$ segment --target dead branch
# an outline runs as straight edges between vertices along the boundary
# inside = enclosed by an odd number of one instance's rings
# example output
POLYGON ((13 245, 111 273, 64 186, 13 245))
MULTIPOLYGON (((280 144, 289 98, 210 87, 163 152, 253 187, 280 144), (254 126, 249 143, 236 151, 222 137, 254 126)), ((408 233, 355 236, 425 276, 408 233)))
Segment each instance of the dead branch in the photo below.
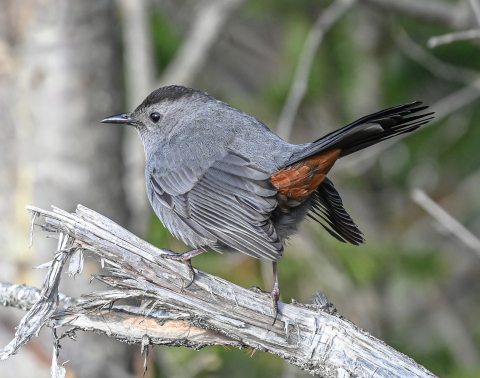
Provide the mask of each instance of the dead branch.
POLYGON ((252 348, 275 354, 316 376, 335 377, 347 375, 389 377, 436 377, 408 357, 375 338, 335 312, 320 293, 313 305, 302 305, 292 300, 291 304, 279 303, 280 314, 276 324, 272 327, 272 307, 268 298, 198 270, 194 283, 187 289, 182 288, 188 277, 188 271, 182 263, 161 257, 171 251, 156 248, 99 214, 80 205, 73 215, 56 208, 51 212, 33 207, 27 208, 37 219, 43 219, 42 229, 60 236, 54 260, 48 264, 49 270, 41 290, 11 285, 0 285, 0 299, 3 304, 11 304, 21 308, 31 308, 18 327, 14 340, 2 351, 2 360, 14 354, 47 323, 55 329, 61 326, 74 327, 66 334, 73 337, 74 330, 85 330, 99 332, 122 341, 141 344, 144 351, 150 345, 185 346, 196 349, 209 345, 229 345, 252 348), (88 250, 101 259, 102 265, 109 273, 93 276, 109 286, 109 290, 91 293, 78 300, 59 296, 57 292, 63 266, 69 261, 68 273, 72 275, 80 273, 84 250, 88 250), (131 306, 131 299, 144 302, 139 306, 131 306), (33 305, 33 298, 39 298, 33 305))
MULTIPOLYGON (((217 332, 196 327, 190 324, 188 320, 190 316, 189 312, 154 310, 151 301, 144 302, 146 307, 119 305, 96 311, 89 312, 81 311, 75 312, 75 309, 81 307, 88 299, 80 300, 60 294, 57 311, 51 318, 55 327, 64 326, 74 327, 68 331, 70 335, 75 331, 91 331, 107 335, 121 341, 131 343, 142 343, 142 339, 147 332, 151 342, 158 345, 163 344, 200 348, 207 345, 226 345, 243 346, 242 344, 217 332)), ((15 307, 24 310, 30 310, 41 297, 39 289, 30 286, 7 284, 0 283, 0 303, 4 306, 15 307)), ((120 293, 115 293, 115 298, 119 298, 120 293)))

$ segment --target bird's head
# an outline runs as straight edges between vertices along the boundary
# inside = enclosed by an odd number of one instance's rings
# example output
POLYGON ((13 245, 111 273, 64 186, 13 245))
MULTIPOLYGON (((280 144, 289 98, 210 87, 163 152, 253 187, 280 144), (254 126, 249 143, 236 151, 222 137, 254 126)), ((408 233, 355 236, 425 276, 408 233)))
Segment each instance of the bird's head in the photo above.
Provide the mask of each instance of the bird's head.
POLYGON ((206 102, 212 98, 205 93, 198 90, 181 86, 168 86, 157 89, 153 92, 131 113, 125 113, 111 116, 106 118, 101 121, 103 123, 126 124, 134 127, 138 130, 144 144, 153 139, 158 143, 166 139, 171 136, 175 129, 180 129, 194 123, 195 119, 201 114, 206 102))

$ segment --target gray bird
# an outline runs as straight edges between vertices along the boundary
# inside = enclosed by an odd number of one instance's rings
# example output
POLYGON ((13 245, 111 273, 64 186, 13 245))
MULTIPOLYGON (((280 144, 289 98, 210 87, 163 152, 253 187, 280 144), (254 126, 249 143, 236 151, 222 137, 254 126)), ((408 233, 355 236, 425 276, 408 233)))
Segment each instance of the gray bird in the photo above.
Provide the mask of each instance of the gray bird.
POLYGON ((277 273, 277 261, 282 257, 285 241, 297 231, 300 223, 308 216, 319 222, 335 239, 357 245, 364 243, 363 235, 344 208, 342 201, 332 182, 325 176, 337 159, 403 133, 411 132, 430 121, 432 113, 408 116, 428 108, 418 101, 389 108, 362 118, 311 143, 296 145, 288 144, 257 119, 216 99, 201 91, 180 86, 169 86, 155 90, 133 112, 108 117, 100 122, 132 125, 137 129, 143 143, 146 157, 146 185, 149 200, 155 212, 167 229, 176 237, 195 249, 182 254, 162 255, 166 257, 182 261, 190 268, 190 287, 195 275, 190 259, 210 249, 220 252, 241 252, 253 257, 270 260, 273 264, 274 286, 268 295, 272 298, 274 323, 278 312, 279 287, 277 273))

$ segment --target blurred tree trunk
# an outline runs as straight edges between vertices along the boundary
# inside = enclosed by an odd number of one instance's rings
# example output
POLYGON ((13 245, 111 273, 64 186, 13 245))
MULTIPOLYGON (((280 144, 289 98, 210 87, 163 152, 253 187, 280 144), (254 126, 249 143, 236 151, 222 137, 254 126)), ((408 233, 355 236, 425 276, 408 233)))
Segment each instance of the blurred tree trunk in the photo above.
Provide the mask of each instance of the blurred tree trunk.
MULTIPOLYGON (((125 85, 126 96, 125 101, 127 111, 133 111, 155 87, 156 82, 153 52, 150 34, 149 13, 150 0, 119 0, 118 5, 122 17, 123 41, 123 54, 125 85)), ((128 229, 140 237, 145 238, 148 226, 148 222, 152 213, 145 189, 145 157, 142 144, 136 130, 129 126, 124 126, 125 130, 123 151, 123 155, 125 164, 124 183, 127 204, 131 210, 128 229)))
MULTIPOLYGON (((22 283, 40 284, 31 273, 31 267, 51 259, 51 240, 47 249, 42 247, 47 241, 39 240, 34 254, 27 246, 29 217, 24 209, 30 203, 46 207, 54 205, 73 210, 78 203, 88 205, 110 216, 121 224, 126 225, 129 214, 124 196, 122 181, 123 164, 121 159, 122 129, 98 124, 100 119, 122 110, 121 82, 122 78, 120 32, 114 0, 90 0, 78 1, 0 0, 0 152, 0 209, 5 216, 0 221, 0 241, 3 247, 0 280, 22 283)), ((81 366, 71 366, 79 377, 94 377, 123 376, 118 370, 127 370, 126 346, 102 338, 100 342, 89 342, 88 350, 74 350, 72 343, 66 343, 61 357, 76 356, 76 363, 90 362, 81 366), (107 362, 120 368, 115 370, 105 366, 107 362)), ((80 292, 88 280, 76 280, 75 292, 80 292)))

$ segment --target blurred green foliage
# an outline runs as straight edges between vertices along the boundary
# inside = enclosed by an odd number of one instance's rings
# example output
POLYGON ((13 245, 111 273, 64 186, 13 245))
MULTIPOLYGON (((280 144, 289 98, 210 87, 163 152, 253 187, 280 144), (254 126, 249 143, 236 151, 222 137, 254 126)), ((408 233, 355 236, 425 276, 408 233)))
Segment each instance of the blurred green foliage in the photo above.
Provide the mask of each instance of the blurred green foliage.
POLYGON ((180 45, 182 40, 182 36, 178 30, 172 26, 172 25, 163 14, 156 10, 153 10, 150 15, 151 32, 153 49, 156 63, 158 71, 161 72, 172 58, 180 45))

